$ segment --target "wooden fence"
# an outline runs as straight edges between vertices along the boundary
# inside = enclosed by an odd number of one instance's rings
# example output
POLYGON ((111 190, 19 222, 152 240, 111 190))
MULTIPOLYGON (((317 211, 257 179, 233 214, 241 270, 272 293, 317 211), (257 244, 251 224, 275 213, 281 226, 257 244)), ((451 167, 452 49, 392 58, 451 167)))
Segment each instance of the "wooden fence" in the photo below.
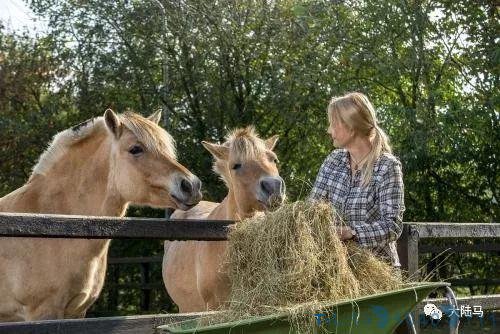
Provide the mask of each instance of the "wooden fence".
MULTIPOLYGON (((434 223, 420 222, 418 223, 405 223, 402 235, 398 242, 398 251, 403 269, 407 270, 410 277, 419 278, 421 269, 419 265, 420 254, 428 253, 455 252, 498 252, 500 248, 500 224, 492 223, 487 224, 473 223, 434 223), (458 239, 461 240, 476 240, 487 241, 477 244, 446 244, 458 239), (440 245, 426 245, 421 247, 420 243, 431 240, 438 240, 442 241, 440 245)), ((481 306, 482 310, 496 310, 500 309, 500 294, 492 295, 480 295, 458 298, 458 306, 481 306)), ((498 285, 500 284, 498 277, 484 279, 462 279, 446 280, 452 284, 452 287, 483 284, 498 285)), ((429 302, 440 305, 444 303, 444 299, 430 299, 421 304, 429 302)), ((422 307, 419 307, 419 311, 413 313, 415 319, 419 319, 419 312, 422 307)), ((421 321, 415 321, 417 332, 420 332, 419 326, 421 321)))
MULTIPOLYGON (((77 238, 98 239, 102 238, 119 239, 203 240, 226 240, 227 230, 232 221, 209 221, 127 218, 47 215, 0 213, 0 236, 9 237, 77 238)), ((403 233, 398 245, 398 249, 403 267, 411 274, 418 273, 419 253, 439 252, 448 248, 457 252, 498 252, 500 248, 500 224, 460 223, 405 223, 403 233), (456 245, 420 246, 420 241, 432 240, 473 239, 489 240, 478 245, 456 245)), ((197 316, 201 314, 165 314, 158 315, 58 320, 0 324, 0 333, 156 333, 156 326, 197 316)), ((145 258, 126 258, 110 259, 109 264, 114 265, 136 263, 143 267, 143 281, 138 287, 128 286, 126 288, 139 288, 145 293, 140 305, 146 309, 149 302, 148 291, 163 288, 160 284, 153 282, 149 276, 149 265, 162 260, 158 257, 147 257, 145 258)), ((500 309, 500 294, 459 298, 459 304, 480 305, 485 310, 500 309)), ((468 285, 485 283, 499 285, 498 277, 481 281, 457 281, 451 283, 468 285)))

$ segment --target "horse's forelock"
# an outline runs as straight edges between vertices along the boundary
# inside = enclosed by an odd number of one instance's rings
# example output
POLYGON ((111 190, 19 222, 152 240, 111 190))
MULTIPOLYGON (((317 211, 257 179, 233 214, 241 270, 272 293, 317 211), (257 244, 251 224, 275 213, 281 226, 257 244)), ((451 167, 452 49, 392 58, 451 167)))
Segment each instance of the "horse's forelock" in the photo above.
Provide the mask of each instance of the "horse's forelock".
POLYGON ((243 161, 247 160, 254 159, 262 153, 266 151, 265 142, 260 138, 258 136, 253 126, 247 126, 249 127, 234 130, 227 138, 227 141, 223 144, 230 148, 230 154, 235 160, 239 160, 243 161))
POLYGON ((129 112, 120 115, 120 119, 125 127, 129 129, 146 148, 149 151, 159 155, 167 155, 175 159, 176 157, 175 142, 171 135, 155 123, 137 114, 129 112))
MULTIPOLYGON (((265 143, 262 139, 258 137, 253 126, 247 126, 249 127, 237 129, 232 132, 226 137, 226 142, 222 145, 229 148, 229 153, 232 160, 243 162, 244 161, 252 160, 258 158, 261 154, 267 150, 265 143)), ((220 175, 224 182, 228 185, 229 172, 229 168, 226 161, 219 160, 217 159, 214 163, 213 168, 216 173, 220 175)))

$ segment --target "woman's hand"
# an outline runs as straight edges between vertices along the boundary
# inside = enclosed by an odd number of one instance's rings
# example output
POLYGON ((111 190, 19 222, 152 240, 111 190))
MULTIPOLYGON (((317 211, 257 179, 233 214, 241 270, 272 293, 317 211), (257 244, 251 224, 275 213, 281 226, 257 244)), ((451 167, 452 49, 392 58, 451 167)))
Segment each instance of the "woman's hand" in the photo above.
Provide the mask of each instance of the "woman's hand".
POLYGON ((351 230, 349 227, 345 227, 345 226, 343 227, 336 227, 337 233, 337 234, 342 241, 352 239, 354 235, 353 235, 351 230))

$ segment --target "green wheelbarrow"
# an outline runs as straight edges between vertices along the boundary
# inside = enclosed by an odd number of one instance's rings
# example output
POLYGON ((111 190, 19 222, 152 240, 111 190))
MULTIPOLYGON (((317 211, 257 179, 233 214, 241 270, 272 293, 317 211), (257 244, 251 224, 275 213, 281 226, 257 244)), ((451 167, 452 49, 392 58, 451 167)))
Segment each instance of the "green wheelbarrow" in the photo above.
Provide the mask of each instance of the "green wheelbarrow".
MULTIPOLYGON (((309 315, 316 325, 309 333, 362 334, 390 334, 403 322, 411 311, 424 299, 437 288, 449 286, 449 283, 439 282, 416 283, 410 287, 393 291, 371 295, 351 300, 326 305, 315 313, 309 315)), ((246 318, 242 320, 211 325, 202 325, 202 318, 184 321, 158 327, 164 333, 179 334, 190 333, 201 333, 220 334, 224 333, 239 334, 247 333, 264 334, 284 334, 295 333, 287 314, 276 314, 266 316, 246 318)))

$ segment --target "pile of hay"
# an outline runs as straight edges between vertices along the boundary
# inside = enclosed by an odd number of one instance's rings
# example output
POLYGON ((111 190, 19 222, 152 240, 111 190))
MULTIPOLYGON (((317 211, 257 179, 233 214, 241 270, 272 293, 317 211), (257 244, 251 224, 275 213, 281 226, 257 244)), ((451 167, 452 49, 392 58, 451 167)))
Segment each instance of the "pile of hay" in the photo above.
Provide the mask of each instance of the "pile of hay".
MULTIPOLYGON (((299 201, 294 203, 285 204, 277 210, 266 215, 242 221, 230 232, 226 268, 232 285, 228 312, 224 316, 225 321, 239 319, 250 316, 270 314, 279 311, 289 311, 292 319, 299 320, 300 315, 316 309, 323 303, 351 299, 370 294, 397 289, 402 285, 400 277, 391 266, 379 260, 368 251, 362 249, 354 242, 343 243, 335 232, 334 225, 342 226, 342 221, 329 204, 299 201)), ((302 327, 306 324, 297 320, 297 326, 302 327)), ((304 318, 309 322, 313 317, 304 318)))

